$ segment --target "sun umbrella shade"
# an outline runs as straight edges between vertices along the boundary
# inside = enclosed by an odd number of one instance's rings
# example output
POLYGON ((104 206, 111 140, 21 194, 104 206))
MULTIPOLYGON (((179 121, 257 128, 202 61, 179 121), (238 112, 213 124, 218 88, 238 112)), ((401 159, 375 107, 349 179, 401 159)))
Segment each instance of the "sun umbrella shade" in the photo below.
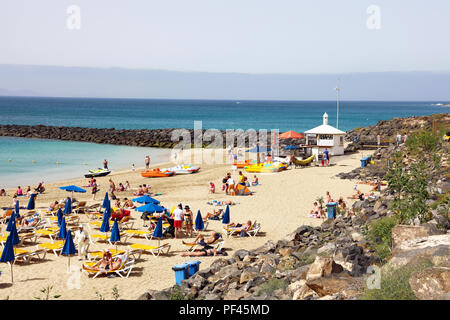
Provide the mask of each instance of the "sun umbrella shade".
POLYGON ((65 239, 64 245, 61 252, 61 255, 74 255, 76 252, 75 246, 73 242, 73 237, 72 239, 71 231, 69 230, 65 239))
POLYGON ((15 227, 15 214, 11 214, 11 216, 6 227, 6 231, 11 232, 12 230, 13 224, 15 227))
POLYGON ((27 206, 27 210, 33 210, 35 207, 35 200, 36 194, 34 193, 33 192, 30 196, 30 198, 27 206))
POLYGON ((299 149, 299 147, 294 145, 288 145, 283 148, 286 150, 295 150, 299 149))
POLYGON ((10 232, 10 235, 7 237, 11 237, 12 243, 12 245, 16 245, 20 243, 19 235, 18 234, 15 223, 14 223, 10 232))
POLYGON ((102 232, 109 232, 110 230, 109 221, 111 214, 110 208, 108 205, 108 208, 107 206, 103 215, 103 221, 100 230, 102 232))
POLYGON ((60 229, 58 236, 61 239, 65 239, 67 234, 66 224, 65 217, 63 217, 61 222, 60 229))
POLYGON ((59 189, 64 190, 70 192, 74 192, 85 193, 86 191, 86 190, 81 188, 74 185, 69 185, 71 186, 67 186, 59 187, 59 189))
POLYGON ((148 204, 141 206, 135 209, 136 211, 143 212, 151 213, 158 212, 164 212, 165 209, 157 204, 149 203, 148 204))
POLYGON ((63 217, 63 213, 61 209, 62 208, 58 208, 57 215, 58 226, 61 226, 62 221, 63 217))
POLYGON ((110 202, 108 196, 108 192, 106 192, 105 195, 102 205, 103 208, 108 208, 106 207, 110 206, 110 202))
POLYGON ((204 230, 204 224, 200 210, 199 209, 195 220, 195 229, 198 230, 204 230))
POLYGON ((290 139, 288 138, 295 139, 303 139, 305 138, 303 134, 295 132, 296 131, 291 130, 282 134, 280 134, 279 138, 282 139, 290 139))
POLYGON ((223 215, 222 222, 224 224, 229 224, 230 222, 230 212, 229 205, 227 205, 225 212, 223 215))
POLYGON ((139 197, 132 200, 132 201, 140 203, 148 204, 149 203, 157 204, 161 203, 157 200, 147 195, 144 196, 140 197, 139 197))
POLYGON ((120 233, 118 224, 117 220, 115 220, 113 226, 110 238, 110 242, 116 242, 120 241, 120 233))
POLYGON ((19 208, 19 202, 17 199, 15 209, 15 213, 17 217, 20 217, 19 210, 20 206, 19 208))
POLYGON ((159 219, 153 233, 153 237, 158 238, 162 238, 163 229, 162 228, 162 220, 160 217, 159 219))
POLYGON ((15 260, 14 250, 12 242, 12 238, 10 234, 7 238, 2 254, 0 258, 0 262, 4 262, 5 263, 10 262, 15 260))
POLYGON ((64 214, 68 214, 72 213, 72 211, 71 198, 69 197, 66 201, 64 209, 64 214))
POLYGON ((246 152, 255 153, 270 152, 272 148, 262 147, 257 146, 253 148, 246 151, 246 152))

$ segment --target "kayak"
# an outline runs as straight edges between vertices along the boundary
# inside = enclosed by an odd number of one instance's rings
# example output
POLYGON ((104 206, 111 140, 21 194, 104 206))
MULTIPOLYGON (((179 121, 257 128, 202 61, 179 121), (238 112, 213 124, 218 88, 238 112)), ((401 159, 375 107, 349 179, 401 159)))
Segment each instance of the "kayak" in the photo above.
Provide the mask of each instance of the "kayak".
POLYGON ((251 160, 247 159, 249 160, 245 160, 244 162, 234 162, 233 165, 237 167, 235 168, 244 168, 246 166, 250 166, 251 164, 251 160))
POLYGON ((256 173, 268 173, 279 172, 286 169, 287 168, 286 164, 281 163, 279 162, 278 162, 270 164, 271 163, 261 163, 248 166, 244 167, 245 172, 256 173))
POLYGON ((161 169, 157 168, 156 169, 143 171, 141 172, 141 176, 144 177, 168 177, 174 175, 174 171, 164 170, 163 172, 161 169))
POLYGON ((200 169, 200 167, 199 166, 189 165, 176 165, 178 166, 167 168, 160 169, 163 171, 173 171, 175 175, 176 174, 186 174, 197 173, 200 169))
POLYGON ((84 175, 86 179, 87 178, 98 177, 109 175, 108 174, 112 172, 111 171, 107 169, 103 169, 99 168, 98 170, 89 170, 89 173, 84 175))

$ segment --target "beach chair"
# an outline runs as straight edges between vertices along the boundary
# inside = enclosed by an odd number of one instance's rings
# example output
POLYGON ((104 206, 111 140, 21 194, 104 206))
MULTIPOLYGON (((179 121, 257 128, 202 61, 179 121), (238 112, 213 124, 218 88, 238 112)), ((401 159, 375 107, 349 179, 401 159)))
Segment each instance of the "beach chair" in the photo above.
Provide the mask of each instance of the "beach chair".
POLYGON ((127 240, 135 236, 138 236, 143 237, 147 240, 151 240, 152 238, 153 231, 144 230, 129 229, 124 231, 125 235, 126 233, 127 240))
POLYGON ((75 213, 80 214, 78 213, 82 212, 84 213, 87 208, 88 210, 88 207, 86 205, 86 201, 80 201, 77 205, 72 211, 75 213))
MULTIPOLYGON (((103 257, 104 251, 94 251, 92 252, 88 252, 87 255, 88 260, 91 261, 95 260, 100 259, 103 257)), ((113 257, 124 254, 125 252, 126 251, 122 250, 109 249, 109 251, 113 257)))
MULTIPOLYGON (((217 239, 212 243, 207 245, 213 247, 214 249, 219 251, 222 249, 225 242, 225 240, 221 237, 217 239)), ((197 244, 182 244, 187 247, 187 251, 193 252, 199 249, 203 248, 204 247, 200 244, 196 243, 197 244)))
MULTIPOLYGON (((248 230, 244 231, 247 236, 254 237, 258 233, 260 229, 260 225, 255 220, 248 230)), ((229 228, 224 226, 223 229, 227 236, 228 237, 235 235, 240 235, 240 233, 241 227, 237 228, 233 227, 229 228)))
POLYGON ((15 248, 15 259, 13 263, 14 265, 16 261, 27 262, 28 262, 28 260, 30 253, 28 250, 15 248))
POLYGON ((203 230, 198 230, 195 228, 195 224, 194 222, 193 227, 194 231, 198 232, 202 231, 207 230, 208 224, 209 226, 209 221, 205 221, 207 222, 204 221, 204 228, 203 230))
POLYGON ((6 209, 2 217, 0 217, 0 224, 6 224, 11 216, 13 212, 12 208, 7 210, 6 209))
MULTIPOLYGON (((96 242, 98 241, 102 241, 107 242, 111 245, 113 245, 110 241, 110 235, 102 234, 90 234, 89 237, 90 243, 93 244, 96 242), (95 242, 94 241, 95 238, 95 242)), ((122 238, 126 235, 122 232, 120 233, 121 241, 119 242, 123 242, 125 239, 122 238)))
POLYGON ((37 224, 33 226, 22 226, 17 229, 18 234, 19 233, 28 232, 33 232, 39 229, 44 229, 47 223, 47 221, 39 217, 38 220, 37 224))
POLYGON ((80 220, 80 216, 76 215, 70 215, 66 217, 66 223, 69 224, 76 224, 78 225, 80 220))
POLYGON ((27 262, 28 261, 30 262, 34 259, 36 259, 40 261, 45 259, 47 251, 47 249, 43 248, 37 248, 37 249, 29 253, 27 262))
POLYGON ((33 232, 29 232, 31 233, 20 234, 19 237, 20 241, 19 245, 24 245, 24 243, 25 241, 29 241, 35 244, 37 240, 37 235, 33 232))
POLYGON ((56 256, 60 255, 61 252, 64 245, 64 241, 58 241, 54 243, 40 243, 36 245, 36 250, 46 249, 44 250, 49 251, 50 251, 54 253, 56 256))
POLYGON ((91 270, 87 269, 86 266, 91 266, 95 265, 96 262, 88 262, 84 265, 83 263, 82 267, 82 271, 89 277, 89 275, 93 275, 94 276, 90 279, 95 279, 97 276, 102 275, 118 274, 121 278, 128 278, 134 266, 135 261, 134 259, 130 259, 128 253, 127 255, 126 253, 121 256, 122 262, 119 268, 115 270, 99 270, 101 271, 91 270))
POLYGON ((54 241, 58 236, 59 232, 59 228, 56 228, 56 230, 53 228, 49 228, 45 229, 39 229, 35 230, 35 235, 36 233, 37 237, 41 237, 45 236, 49 237, 52 243, 54 242, 54 241))
POLYGON ((131 244, 129 247, 131 251, 129 251, 133 254, 138 254, 138 258, 139 260, 143 252, 150 252, 154 257, 158 257, 161 253, 163 253, 167 254, 169 251, 171 246, 167 243, 166 243, 159 246, 153 246, 141 244, 131 244))

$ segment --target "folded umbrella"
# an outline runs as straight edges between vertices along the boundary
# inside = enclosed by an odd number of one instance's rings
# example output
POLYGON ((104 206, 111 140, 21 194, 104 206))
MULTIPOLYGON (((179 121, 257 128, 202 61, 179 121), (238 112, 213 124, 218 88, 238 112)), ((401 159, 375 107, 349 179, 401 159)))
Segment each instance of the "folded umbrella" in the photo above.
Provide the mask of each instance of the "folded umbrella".
POLYGON ((195 220, 195 229, 198 231, 204 230, 205 227, 204 224, 200 210, 199 209, 195 220))
POLYGON ((229 224, 230 222, 230 212, 229 205, 227 205, 225 212, 223 215, 222 222, 224 224, 229 224))

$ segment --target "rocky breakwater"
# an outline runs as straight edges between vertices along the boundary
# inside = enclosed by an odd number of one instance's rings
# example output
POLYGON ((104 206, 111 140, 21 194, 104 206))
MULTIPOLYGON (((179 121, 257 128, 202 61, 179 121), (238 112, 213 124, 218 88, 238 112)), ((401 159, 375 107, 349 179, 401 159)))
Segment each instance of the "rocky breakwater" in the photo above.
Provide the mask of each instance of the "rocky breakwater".
MULTIPOLYGON (((34 126, 20 125, 0 125, 0 136, 7 136, 18 137, 78 141, 105 144, 124 145, 146 147, 172 148, 182 143, 187 146, 192 146, 194 143, 194 129, 176 129, 172 128, 164 129, 155 129, 117 130, 113 128, 97 128, 75 127, 50 126, 38 125, 34 126)), ((202 130, 202 147, 221 147, 225 148, 227 146, 226 131, 216 131, 215 134, 221 135, 222 139, 217 139, 209 133, 205 135, 206 130, 202 130)), ((234 139, 229 139, 230 145, 236 147, 249 145, 249 134, 243 131, 235 131, 231 137, 234 139)), ((271 141, 270 134, 267 134, 267 145, 270 145, 271 141)), ((263 141, 260 145, 265 145, 263 141)))
POLYGON ((267 299, 271 300, 302 299, 352 299, 358 296, 361 289, 363 276, 366 272, 368 266, 374 262, 374 258, 369 250, 365 249, 365 240, 360 231, 362 220, 355 217, 341 217, 335 220, 327 220, 320 227, 302 226, 291 234, 276 243, 269 241, 261 247, 251 251, 243 249, 236 251, 231 258, 217 258, 210 267, 199 271, 189 279, 183 280, 181 286, 174 286, 161 291, 149 290, 139 298, 145 300, 176 299, 241 300, 267 299))
POLYGON ((387 146, 395 142, 397 134, 401 134, 403 136, 404 134, 411 135, 411 133, 423 130, 428 130, 433 128, 433 121, 437 127, 448 125, 450 121, 450 117, 448 113, 441 114, 436 114, 428 116, 422 116, 406 118, 396 118, 389 120, 381 120, 374 126, 356 128, 347 132, 344 140, 351 142, 345 149, 346 152, 353 152, 357 150, 364 149, 365 145, 377 146, 377 137, 379 134, 381 145, 387 146))

